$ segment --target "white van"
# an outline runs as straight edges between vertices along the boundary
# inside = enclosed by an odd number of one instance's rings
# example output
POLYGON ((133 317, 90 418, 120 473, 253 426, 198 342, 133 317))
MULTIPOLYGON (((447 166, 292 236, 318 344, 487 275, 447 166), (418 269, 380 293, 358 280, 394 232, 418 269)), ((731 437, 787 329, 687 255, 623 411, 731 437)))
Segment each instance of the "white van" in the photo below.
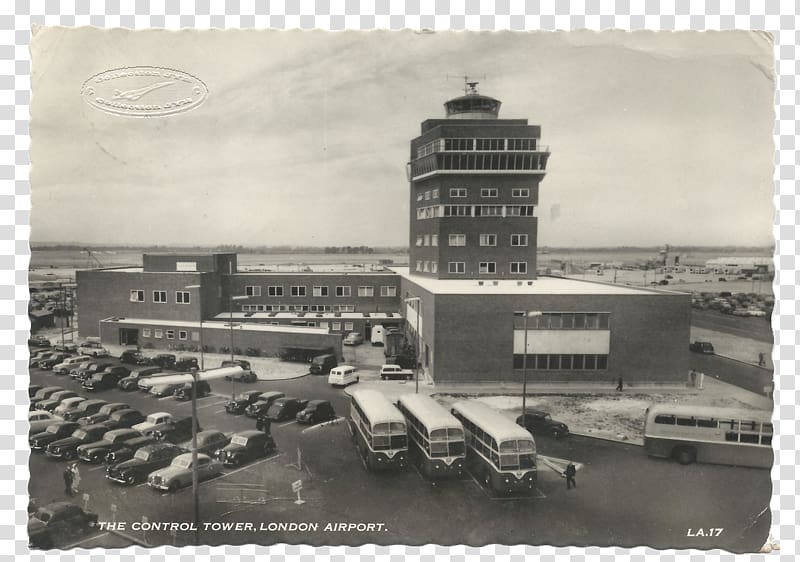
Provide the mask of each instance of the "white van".
POLYGON ((357 373, 357 369, 355 367, 347 365, 341 365, 330 370, 328 381, 331 386, 346 386, 350 384, 359 382, 359 377, 357 373))
POLYGON ((372 327, 370 339, 373 346, 383 346, 385 342, 384 341, 384 335, 385 331, 383 325, 376 325, 372 327))

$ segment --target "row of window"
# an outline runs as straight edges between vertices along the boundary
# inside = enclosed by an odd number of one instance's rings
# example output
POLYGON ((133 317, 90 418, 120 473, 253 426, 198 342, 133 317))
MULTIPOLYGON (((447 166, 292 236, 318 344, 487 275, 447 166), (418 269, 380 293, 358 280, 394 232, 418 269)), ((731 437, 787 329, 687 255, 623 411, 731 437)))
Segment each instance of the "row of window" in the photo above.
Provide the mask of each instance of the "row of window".
POLYGON ((524 362, 522 353, 513 355, 513 368, 517 369, 544 370, 606 370, 608 367, 608 354, 528 354, 524 362))
POLYGON ((547 312, 540 315, 529 317, 527 321, 527 329, 532 330, 591 330, 596 329, 605 330, 609 329, 610 319, 610 313, 572 313, 547 312))
MULTIPOLYGON (((429 200, 434 199, 439 199, 439 188, 418 193, 417 197, 417 201, 429 200)), ((449 188, 449 198, 466 198, 468 195, 468 188, 449 188)), ((480 188, 480 196, 484 198, 495 198, 499 196, 499 192, 498 188, 480 188)), ((511 193, 513 198, 525 198, 530 197, 530 188, 512 188, 511 193)))
MULTIPOLYGON (((176 331, 171 329, 164 330, 159 328, 152 329, 148 328, 142 328, 141 332, 142 338, 151 338, 160 339, 165 338, 171 340, 176 338, 176 331)), ((177 330, 177 339, 184 341, 188 340, 189 334, 187 330, 177 330)), ((199 341, 199 332, 192 332, 192 341, 199 341)))
POLYGON ((462 153, 438 154, 413 161, 410 165, 412 180, 438 171, 517 171, 521 172, 544 171, 547 160, 547 155, 526 153, 478 153, 472 154, 462 153))
POLYGON ((713 418, 678 416, 666 414, 656 415, 654 420, 656 424, 726 430, 724 439, 729 442, 737 442, 771 446, 773 427, 772 423, 764 423, 755 421, 729 420, 718 420, 713 418))
POLYGON ((417 149, 417 159, 436 152, 447 151, 532 151, 536 150, 538 139, 534 138, 440 138, 428 143, 417 149))
POLYGON ((375 424, 374 428, 370 427, 370 422, 361 409, 357 402, 351 401, 351 417, 356 426, 359 428, 366 441, 370 444, 375 451, 381 451, 403 449, 407 449, 407 437, 405 424, 393 423, 389 424, 383 423, 379 423, 375 424), (371 433, 373 428, 375 433, 371 433))
MULTIPOLYGON (((164 304, 168 303, 168 291, 162 290, 152 290, 152 302, 164 304)), ((190 292, 186 291, 175 291, 175 302, 178 304, 190 304, 190 292)), ((130 302, 145 303, 145 290, 130 290, 130 302)))
MULTIPOLYGON (((438 235, 435 234, 431 235, 426 234, 424 235, 417 235, 416 242, 416 247, 431 246, 438 246, 438 235)), ((523 247, 528 246, 529 235, 525 234, 511 234, 509 240, 511 247, 523 247)), ((448 246, 459 247, 464 247, 467 245, 466 234, 448 234, 448 246)), ((479 234, 479 246, 490 247, 497 246, 497 234, 479 234)))
POLYGON ((535 217, 535 205, 435 205, 431 206, 421 207, 417 209, 417 220, 445 217, 535 217))
MULTIPOLYGON (((423 272, 438 273, 438 262, 425 260, 417 260, 415 270, 418 272, 423 272)), ((497 266, 496 262, 478 262, 478 274, 493 274, 497 273, 497 266)), ((509 262, 509 273, 514 274, 527 274, 527 262, 509 262)), ((466 274, 466 266, 465 262, 448 262, 448 273, 453 274, 466 274)))
POLYGON ((293 305, 287 304, 255 304, 251 305, 241 305, 242 312, 355 312, 355 305, 351 304, 336 305, 334 306, 330 305, 314 304, 293 305))
MULTIPOLYGON (((285 297, 284 288, 281 284, 276 286, 267 286, 267 296, 272 297, 285 297)), ((307 287, 302 285, 300 286, 290 286, 289 291, 289 296, 294 297, 307 297, 307 287)), ((375 287, 371 286, 360 286, 356 288, 358 297, 375 297, 375 287)), ((329 297, 329 286, 312 286, 312 297, 329 297)), ((380 297, 397 297, 397 286, 380 286, 380 297)), ((336 286, 334 291, 335 297, 350 297, 352 292, 352 286, 336 286)), ((262 286, 245 286, 245 296, 258 297, 262 296, 262 286)))

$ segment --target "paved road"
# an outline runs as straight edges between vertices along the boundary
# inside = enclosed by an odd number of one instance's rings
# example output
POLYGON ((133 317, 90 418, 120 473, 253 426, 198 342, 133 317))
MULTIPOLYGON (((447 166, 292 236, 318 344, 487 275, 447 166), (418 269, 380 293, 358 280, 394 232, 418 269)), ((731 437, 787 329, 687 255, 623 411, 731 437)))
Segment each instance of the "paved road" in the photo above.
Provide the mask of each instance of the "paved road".
POLYGON ((769 389, 770 394, 773 386, 773 374, 771 370, 715 355, 706 355, 695 353, 690 353, 690 368, 703 373, 707 376, 713 376, 720 380, 761 395, 765 394, 765 389, 769 389))
POLYGON ((773 334, 770 322, 758 317, 739 317, 725 314, 712 310, 692 309, 691 324, 696 327, 716 331, 772 344, 773 340, 773 334))
MULTIPOLYGON (((330 544, 505 544, 604 545, 670 547, 721 548, 735 552, 754 551, 760 547, 769 530, 769 509, 771 485, 769 471, 706 465, 683 466, 646 457, 640 447, 576 437, 561 441, 545 438, 537 439, 540 454, 581 462, 577 490, 567 491, 560 476, 541 465, 537 498, 514 501, 493 499, 471 478, 433 486, 413 470, 402 473, 375 475, 365 471, 349 440, 345 423, 306 431, 295 423, 272 425, 280 453, 237 470, 226 469, 221 477, 201 484, 201 521, 255 523, 253 530, 202 532, 201 541, 208 544, 285 543, 330 544), (325 523, 383 523, 380 529, 347 532, 325 531, 325 523), (260 524, 317 523, 320 528, 303 531, 259 529, 260 524), (690 537, 693 528, 724 528, 719 538, 690 537), (303 480, 303 504, 295 504, 290 485, 294 480, 303 480), (303 449, 305 469, 301 471, 292 466, 298 446, 303 449)), ((116 521, 134 522, 145 516, 152 521, 192 521, 191 489, 171 494, 155 493, 145 486, 129 488, 113 485, 105 479, 102 468, 81 465, 82 488, 90 494, 88 505, 105 521, 112 520, 111 504, 117 505, 116 521)), ((238 387, 277 390, 304 398, 330 399, 339 414, 347 414, 347 399, 342 390, 329 388, 323 377, 306 377, 289 381, 263 382, 238 387)), ((199 414, 201 426, 229 432, 253 428, 252 419, 222 413, 223 397, 231 391, 231 383, 216 382, 211 386, 218 395, 201 400, 199 414)), ((64 499, 60 475, 63 464, 38 455, 31 455, 31 494, 40 502, 64 499)), ((100 532, 85 538, 87 546, 135 539, 150 544, 190 544, 193 532, 127 532, 128 537, 100 532)), ((189 404, 156 399, 140 394, 109 390, 99 394, 104 400, 126 402, 147 412, 189 413, 189 404)), ((74 389, 75 382, 33 369, 32 384, 58 384, 74 389)))

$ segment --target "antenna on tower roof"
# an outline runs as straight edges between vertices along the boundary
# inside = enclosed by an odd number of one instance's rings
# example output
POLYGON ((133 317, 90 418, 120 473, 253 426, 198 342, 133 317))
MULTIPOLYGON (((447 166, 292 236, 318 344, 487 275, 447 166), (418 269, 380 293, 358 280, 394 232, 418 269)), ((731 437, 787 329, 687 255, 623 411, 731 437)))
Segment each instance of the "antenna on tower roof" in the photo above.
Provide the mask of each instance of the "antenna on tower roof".
POLYGON ((460 75, 447 75, 447 79, 456 78, 463 79, 464 83, 464 95, 477 95, 478 93, 476 86, 480 83, 479 81, 471 80, 471 78, 478 78, 486 81, 486 75, 478 76, 470 76, 466 74, 460 75))

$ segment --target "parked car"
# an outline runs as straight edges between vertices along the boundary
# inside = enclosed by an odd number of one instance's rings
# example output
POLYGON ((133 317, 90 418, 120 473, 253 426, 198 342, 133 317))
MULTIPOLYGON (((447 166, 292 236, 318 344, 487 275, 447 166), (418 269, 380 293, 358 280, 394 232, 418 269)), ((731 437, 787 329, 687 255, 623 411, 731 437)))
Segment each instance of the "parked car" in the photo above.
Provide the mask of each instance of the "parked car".
POLYGON ((105 422, 111 419, 111 414, 118 411, 123 410, 130 409, 129 405, 122 403, 112 403, 102 406, 97 413, 82 417, 77 420, 80 425, 92 425, 98 423, 105 422))
POLYGON ((77 353, 78 348, 78 344, 68 343, 57 343, 52 346, 54 350, 63 352, 68 353, 77 353))
MULTIPOLYGON (((209 455, 213 455, 217 450, 223 448, 229 444, 231 438, 220 431, 214 430, 205 430, 197 433, 197 448, 199 452, 209 455)), ((183 442, 179 443, 180 448, 191 451, 192 447, 191 439, 183 442)))
POLYGON ((28 421, 31 422, 47 420, 59 421, 61 420, 48 411, 39 410, 35 411, 28 411, 28 421))
POLYGON ((175 366, 176 358, 175 354, 162 354, 157 355, 151 359, 152 363, 155 365, 165 369, 171 369, 175 366))
POLYGON ((32 451, 43 451, 51 443, 70 435, 80 427, 76 422, 62 421, 50 423, 43 432, 35 434, 29 437, 29 444, 32 451))
POLYGON ((266 414, 269 419, 273 421, 281 421, 295 419, 298 412, 305 408, 308 402, 307 400, 303 400, 291 397, 285 397, 275 400, 269 407, 266 414))
POLYGON ((404 369, 395 364, 384 364, 380 370, 380 376, 381 380, 412 380, 414 376, 414 371, 409 369, 404 369))
POLYGON ((81 356, 72 356, 63 360, 61 363, 54 365, 52 370, 54 374, 61 375, 69 374, 70 370, 74 368, 84 362, 85 362, 85 357, 81 356))
POLYGON ((309 369, 310 373, 316 375, 325 375, 329 373, 331 369, 336 367, 338 363, 336 356, 332 354, 325 354, 313 357, 309 369))
POLYGON ((67 502, 55 502, 39 508, 31 514, 27 526, 30 548, 51 549, 59 539, 64 538, 74 540, 76 536, 95 528, 98 521, 98 515, 92 512, 85 511, 78 506, 67 502))
POLYGON ((238 466, 255 459, 263 457, 267 455, 275 449, 274 441, 270 434, 255 430, 248 430, 233 435, 229 444, 222 448, 216 451, 214 456, 218 459, 226 466, 238 466))
POLYGON ((63 416, 65 420, 72 421, 77 421, 79 418, 94 414, 99 412, 100 408, 107 404, 107 401, 101 400, 84 400, 72 408, 64 412, 63 416))
POLYGON ((714 349, 713 345, 709 342, 701 341, 695 341, 690 344, 690 351, 698 353, 707 354, 714 354, 714 349))
POLYGON ((64 390, 53 393, 48 399, 35 402, 35 410, 43 410, 49 412, 53 412, 58 405, 65 399, 79 396, 76 392, 69 390, 64 390))
MULTIPOLYGON (((184 383, 174 391, 175 399, 179 401, 187 401, 192 399, 192 389, 193 383, 184 383)), ((197 380, 197 398, 205 397, 212 393, 209 383, 204 380, 197 380)))
MULTIPOLYGON (((173 492, 182 487, 192 485, 193 479, 193 453, 185 453, 174 458, 168 467, 150 473, 147 482, 149 487, 158 490, 173 492)), ((214 477, 222 472, 223 464, 205 454, 197 454, 197 472, 199 481, 214 477)))
POLYGON ((179 371, 189 371, 193 368, 199 368, 198 359, 192 356, 180 356, 176 361, 173 368, 179 371))
POLYGON ((336 415, 333 407, 329 401, 319 400, 313 400, 308 402, 305 408, 296 414, 296 419, 298 423, 309 424, 316 424, 335 419, 336 415))
POLYGON ((133 429, 123 428, 108 431, 104 433, 101 440, 86 444, 81 445, 77 447, 77 457, 83 461, 91 463, 98 463, 103 461, 108 453, 121 448, 129 441, 143 436, 133 429))
POLYGON ((137 450, 142 447, 155 443, 155 439, 151 436, 141 436, 127 441, 121 448, 108 452, 104 460, 107 465, 118 464, 132 458, 137 450))
POLYGON ((252 370, 250 362, 246 360, 234 359, 236 360, 226 360, 221 362, 221 368, 240 366, 243 371, 234 375, 226 375, 225 380, 250 383, 258 381, 257 376, 252 370))
POLYGON ((110 415, 117 411, 122 410, 130 409, 130 406, 128 404, 115 402, 116 403, 109 403, 103 406, 98 412, 100 414, 105 414, 110 415))
MULTIPOLYGON (((153 430, 152 434, 157 441, 164 442, 178 443, 186 440, 190 438, 192 434, 192 417, 185 417, 180 419, 174 420, 168 424, 158 429, 153 430)), ((197 431, 199 432, 202 430, 198 424, 197 431)))
POLYGON ((152 433, 153 431, 161 429, 167 426, 174 419, 171 413, 165 412, 156 412, 148 415, 144 421, 131 427, 145 435, 152 433))
POLYGON ((54 409, 53 413, 63 419, 65 413, 76 407, 80 403, 88 399, 79 395, 75 397, 69 398, 64 400, 54 409))
POLYGON ((28 346, 45 347, 50 347, 51 343, 48 339, 42 336, 31 336, 28 340, 28 346))
POLYGON ((83 381, 82 386, 89 391, 111 389, 116 388, 118 382, 128 374, 129 370, 123 366, 108 367, 102 371, 92 374, 92 376, 83 381))
POLYGON ((342 343, 345 345, 358 345, 364 343, 364 338, 362 334, 358 332, 349 332, 345 337, 342 343))
POLYGON ((285 397, 285 394, 277 391, 268 391, 270 392, 265 392, 260 395, 257 401, 246 407, 245 412, 245 416, 254 418, 262 414, 266 413, 269 408, 275 400, 285 397))
POLYGON ((81 382, 87 379, 97 372, 103 372, 107 367, 114 366, 110 363, 100 363, 92 362, 86 368, 80 367, 70 374, 71 377, 81 382))
POLYGON ((103 357, 109 357, 110 355, 107 349, 106 349, 98 342, 88 341, 79 345, 78 350, 79 355, 84 355, 91 356, 96 358, 103 357))
POLYGON ((358 383, 360 379, 357 368, 349 365, 341 365, 331 369, 331 370, 328 376, 328 383, 333 386, 347 386, 351 384, 358 383))
POLYGON ((174 382, 160 383, 155 379, 150 387, 148 393, 157 397, 165 397, 172 396, 176 390, 182 387, 186 383, 178 382, 174 382))
POLYGON ((29 399, 34 397, 38 391, 45 387, 41 386, 43 385, 29 385, 28 390, 29 399))
POLYGON ((109 465, 106 470, 106 478, 114 482, 127 485, 132 485, 146 479, 147 475, 154 471, 169 465, 174 458, 186 451, 171 443, 156 443, 139 448, 131 459, 115 464, 109 465))
POLYGON ((102 423, 88 426, 81 426, 77 429, 69 436, 55 441, 48 444, 45 450, 45 454, 49 457, 54 458, 62 458, 66 460, 74 459, 77 455, 77 448, 81 445, 95 442, 100 440, 110 429, 102 423))
POLYGON ((68 354, 61 352, 55 352, 46 359, 44 359, 38 362, 38 368, 45 370, 51 370, 55 365, 59 364, 66 359, 70 357, 68 354))
POLYGON ((93 425, 100 423, 107 422, 111 417, 107 414, 102 414, 98 412, 98 413, 93 414, 79 418, 76 420, 78 424, 82 426, 93 425))
POLYGON ((139 365, 141 361, 145 359, 141 352, 136 350, 124 350, 121 354, 119 358, 121 363, 126 364, 139 365))
POLYGON ((569 433, 568 426, 565 424, 552 419, 549 413, 543 411, 527 410, 524 416, 517 416, 516 421, 517 425, 523 427, 532 434, 539 434, 550 435, 559 438, 566 437, 569 433))
POLYGON ((145 420, 145 416, 137 410, 133 409, 126 409, 122 410, 117 410, 111 414, 107 422, 110 429, 114 429, 130 427, 143 422, 145 420))
POLYGON ((36 409, 33 406, 38 402, 47 399, 55 393, 66 389, 58 386, 50 386, 48 387, 40 388, 33 396, 30 400, 30 410, 36 409))
POLYGON ((41 351, 31 356, 29 360, 29 368, 37 368, 41 362, 53 356, 56 352, 48 350, 46 351, 41 351))
POLYGON ((237 415, 243 414, 248 406, 256 402, 261 394, 261 391, 252 390, 250 391, 246 391, 241 393, 232 400, 227 403, 225 407, 226 412, 237 415))
POLYGON ((127 376, 120 380, 117 384, 118 388, 124 391, 131 391, 137 389, 137 385, 140 379, 154 375, 161 372, 161 367, 144 367, 142 368, 136 369, 127 376))

